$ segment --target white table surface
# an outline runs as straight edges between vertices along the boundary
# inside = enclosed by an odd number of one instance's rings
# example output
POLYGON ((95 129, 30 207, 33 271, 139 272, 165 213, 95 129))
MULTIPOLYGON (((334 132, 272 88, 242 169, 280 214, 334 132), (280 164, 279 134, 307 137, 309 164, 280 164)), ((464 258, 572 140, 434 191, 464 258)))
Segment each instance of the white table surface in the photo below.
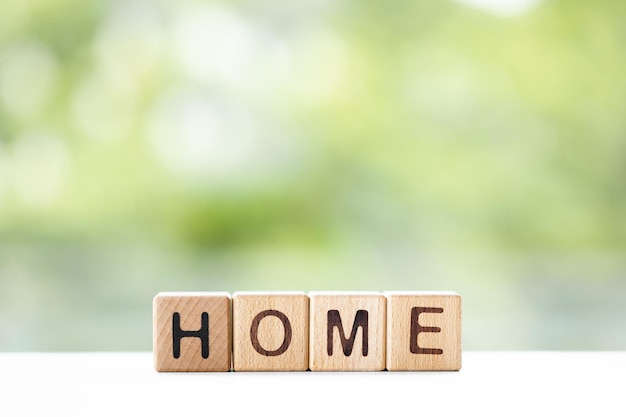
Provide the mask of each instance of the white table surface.
POLYGON ((445 415, 508 416, 626 416, 626 352, 463 352, 463 370, 456 372, 386 372, 202 373, 157 373, 152 369, 152 353, 0 353, 0 416, 29 415, 97 415, 198 416, 290 416, 307 415, 318 416, 341 415, 346 416, 385 415, 426 416, 445 415))

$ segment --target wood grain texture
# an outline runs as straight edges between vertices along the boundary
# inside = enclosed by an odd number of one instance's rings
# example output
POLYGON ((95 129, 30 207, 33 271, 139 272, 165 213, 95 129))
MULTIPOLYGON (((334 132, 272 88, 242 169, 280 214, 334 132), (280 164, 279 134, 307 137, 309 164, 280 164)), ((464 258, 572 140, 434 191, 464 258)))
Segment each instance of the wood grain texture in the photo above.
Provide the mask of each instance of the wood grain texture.
POLYGON ((386 368, 391 371, 456 371, 461 369, 461 334, 462 300, 460 295, 452 292, 384 292, 387 299, 387 353, 386 368))
POLYGON ((310 311, 311 318, 309 348, 309 366, 312 371, 379 371, 385 369, 386 299, 381 293, 309 292, 311 306, 310 311))
POLYGON ((231 317, 231 299, 228 293, 218 292, 175 293, 158 293, 153 300, 153 341, 154 363, 155 369, 160 372, 180 371, 194 372, 229 371, 231 366, 232 322, 231 317))
POLYGON ((238 371, 306 371, 308 367, 309 307, 309 299, 304 292, 276 292, 272 293, 238 292, 233 294, 233 370, 238 371))

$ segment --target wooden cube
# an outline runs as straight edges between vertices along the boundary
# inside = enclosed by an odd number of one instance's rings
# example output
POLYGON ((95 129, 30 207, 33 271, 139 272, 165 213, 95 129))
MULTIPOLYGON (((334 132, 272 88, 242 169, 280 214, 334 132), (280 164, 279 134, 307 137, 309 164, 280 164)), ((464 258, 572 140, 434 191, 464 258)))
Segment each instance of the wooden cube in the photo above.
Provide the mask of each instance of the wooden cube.
POLYGON ((246 292, 238 292, 233 294, 233 317, 234 321, 233 336, 233 370, 238 371, 306 371, 308 367, 309 307, 309 300, 305 293, 299 292, 264 293, 246 292))
POLYGON ((461 328, 462 300, 460 295, 452 292, 384 292, 387 299, 387 353, 386 368, 391 371, 409 371, 413 370, 426 371, 461 370, 461 328))
POLYGON ((229 371, 231 364, 232 325, 231 320, 231 303, 230 294, 223 292, 171 293, 158 293, 153 300, 153 336, 154 366, 157 371, 185 371, 190 372, 229 371))
POLYGON ((381 293, 351 293, 309 292, 311 306, 310 311, 311 318, 309 348, 309 366, 312 371, 379 371, 385 369, 385 338, 386 316, 386 299, 381 293))

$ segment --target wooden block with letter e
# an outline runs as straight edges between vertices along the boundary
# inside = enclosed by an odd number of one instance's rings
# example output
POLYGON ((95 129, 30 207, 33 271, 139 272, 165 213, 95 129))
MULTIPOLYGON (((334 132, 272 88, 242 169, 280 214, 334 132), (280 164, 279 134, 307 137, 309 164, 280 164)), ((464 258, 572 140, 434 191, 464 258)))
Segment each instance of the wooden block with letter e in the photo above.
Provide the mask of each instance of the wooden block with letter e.
POLYGON ((309 307, 309 298, 302 292, 277 292, 273 293, 237 292, 233 294, 233 370, 238 371, 306 371, 308 367, 309 307))
POLYGON ((231 299, 229 294, 224 292, 214 292, 180 293, 158 293, 153 300, 153 334, 154 366, 157 371, 194 371, 198 372, 219 371, 229 371, 231 364, 231 347, 232 339, 231 326, 231 299))
POLYGON ((387 299, 387 369, 391 371, 409 371, 413 370, 430 371, 455 371, 461 369, 461 329, 462 301, 460 295, 452 292, 384 292, 387 299))
POLYGON ((381 293, 373 293, 309 292, 311 306, 310 311, 311 318, 310 322, 309 359, 310 369, 314 371, 379 371, 385 369, 385 338, 386 316, 386 299, 381 293))

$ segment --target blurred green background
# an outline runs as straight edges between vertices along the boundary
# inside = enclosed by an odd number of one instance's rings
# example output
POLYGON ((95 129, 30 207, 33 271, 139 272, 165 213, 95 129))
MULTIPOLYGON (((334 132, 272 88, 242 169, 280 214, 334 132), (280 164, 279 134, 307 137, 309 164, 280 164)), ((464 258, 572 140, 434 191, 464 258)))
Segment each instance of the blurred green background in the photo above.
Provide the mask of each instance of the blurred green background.
POLYGON ((148 1, 2 0, 0 16, 0 350, 151 350, 151 298, 159 291, 228 290, 454 290, 464 295, 464 347, 468 349, 626 349, 626 1, 505 0, 419 1, 237 0, 222 2, 158 0, 148 1))

